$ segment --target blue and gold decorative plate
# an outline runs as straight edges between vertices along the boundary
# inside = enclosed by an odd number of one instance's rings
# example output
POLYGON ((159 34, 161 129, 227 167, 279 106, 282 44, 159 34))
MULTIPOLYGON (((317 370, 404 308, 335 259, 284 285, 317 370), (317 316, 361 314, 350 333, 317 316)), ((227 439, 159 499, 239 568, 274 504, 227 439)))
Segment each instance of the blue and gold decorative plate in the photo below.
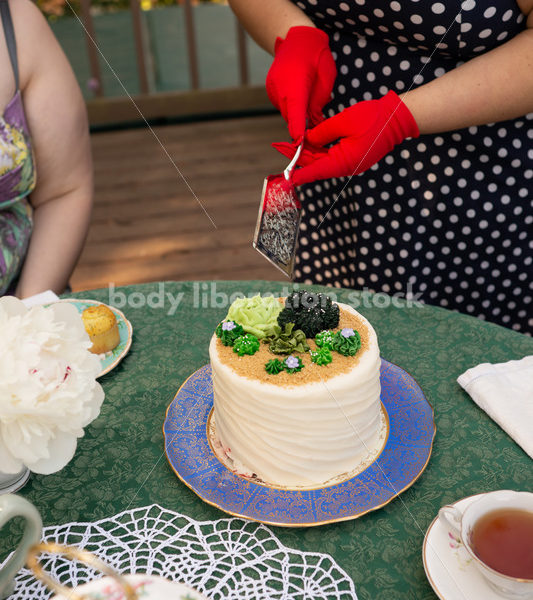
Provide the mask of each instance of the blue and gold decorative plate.
POLYGON ((124 357, 129 351, 132 341, 132 326, 121 311, 114 307, 95 300, 68 298, 59 300, 56 302, 67 302, 73 304, 77 309, 80 314, 87 308, 91 306, 103 304, 113 311, 116 317, 120 338, 119 344, 111 351, 99 356, 102 369, 98 376, 101 377, 113 369, 124 357))
POLYGON ((313 489, 288 489, 276 487, 238 475, 228 469, 214 453, 209 437, 213 397, 210 365, 206 365, 194 373, 181 387, 168 408, 163 428, 167 458, 176 475, 204 501, 232 515, 272 525, 302 527, 319 525, 357 518, 386 504, 414 483, 424 470, 429 460, 435 433, 433 411, 415 380, 401 368, 383 359, 381 365, 381 398, 383 411, 388 418, 388 434, 382 452, 361 472, 340 482, 313 489))

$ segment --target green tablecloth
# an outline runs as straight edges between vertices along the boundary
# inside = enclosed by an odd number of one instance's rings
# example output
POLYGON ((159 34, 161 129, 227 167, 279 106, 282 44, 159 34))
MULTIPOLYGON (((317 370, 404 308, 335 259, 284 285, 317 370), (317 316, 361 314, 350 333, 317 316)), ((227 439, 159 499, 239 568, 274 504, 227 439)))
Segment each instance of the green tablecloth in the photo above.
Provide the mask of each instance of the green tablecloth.
MULTIPOLYGON (((533 339, 495 325, 435 307, 407 307, 403 301, 345 290, 329 290, 337 293, 339 301, 352 304, 371 321, 377 331, 382 356, 413 374, 434 409, 437 432, 429 465, 414 485, 385 507, 355 520, 305 529, 273 528, 274 532, 287 547, 330 553, 353 579, 360 600, 435 599, 424 573, 421 552, 424 534, 440 506, 472 494, 502 488, 525 490, 532 488, 532 462, 525 452, 476 406, 456 382, 458 375, 481 362, 501 362, 533 354, 533 339)), ((121 307, 133 326, 133 345, 121 364, 100 380, 107 396, 99 417, 87 429, 70 464, 59 473, 47 476, 34 475, 21 493, 40 509, 45 525, 101 519, 127 509, 156 503, 199 520, 217 519, 226 515, 203 502, 174 475, 165 458, 162 429, 166 408, 185 379, 208 361, 208 342, 217 323, 226 315, 225 299, 235 292, 287 294, 287 283, 239 282, 177 282, 139 285, 122 288, 76 293, 73 297, 94 299, 121 307), (171 301, 182 300, 173 314, 171 301)), ((3 532, 3 551, 14 543, 14 533, 3 532)), ((306 286, 317 291, 328 291, 318 286, 306 286)))

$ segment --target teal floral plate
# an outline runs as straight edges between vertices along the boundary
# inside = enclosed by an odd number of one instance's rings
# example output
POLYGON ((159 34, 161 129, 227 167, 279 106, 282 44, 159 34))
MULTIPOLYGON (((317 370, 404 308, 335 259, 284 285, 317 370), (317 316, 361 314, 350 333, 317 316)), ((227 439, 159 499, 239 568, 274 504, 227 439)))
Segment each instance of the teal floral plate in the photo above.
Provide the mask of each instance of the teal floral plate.
POLYGON ((112 310, 117 320, 120 338, 119 344, 111 351, 101 355, 99 355, 102 369, 98 376, 101 377, 116 367, 128 352, 132 342, 132 326, 121 311, 116 308, 94 300, 82 299, 67 299, 58 300, 58 302, 68 302, 74 305, 80 314, 87 308, 91 306, 103 304, 112 310))
POLYGON ((166 454, 171 467, 177 476, 204 501, 232 515, 272 525, 295 527, 314 526, 357 518, 386 504, 413 484, 423 472, 430 458, 435 431, 433 411, 415 380, 398 366, 381 359, 381 396, 382 408, 388 419, 388 434, 382 452, 362 471, 339 482, 312 489, 292 489, 275 487, 237 474, 227 468, 214 452, 210 437, 210 426, 213 403, 213 395, 210 364, 192 374, 179 390, 168 408, 163 427, 166 454))

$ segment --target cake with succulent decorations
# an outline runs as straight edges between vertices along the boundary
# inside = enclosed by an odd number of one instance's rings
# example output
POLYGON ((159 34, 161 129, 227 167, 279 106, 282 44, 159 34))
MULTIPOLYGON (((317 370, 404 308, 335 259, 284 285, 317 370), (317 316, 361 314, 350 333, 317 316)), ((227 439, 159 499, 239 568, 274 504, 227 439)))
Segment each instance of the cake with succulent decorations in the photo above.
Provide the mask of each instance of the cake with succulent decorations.
POLYGON ((383 443, 384 418, 380 401, 380 358, 376 334, 368 320, 348 305, 334 302, 327 295, 303 291, 292 292, 287 298, 260 297, 238 299, 230 306, 227 316, 217 326, 209 346, 214 398, 214 426, 217 444, 236 472, 276 486, 293 488, 323 485, 352 472, 378 453, 383 443))

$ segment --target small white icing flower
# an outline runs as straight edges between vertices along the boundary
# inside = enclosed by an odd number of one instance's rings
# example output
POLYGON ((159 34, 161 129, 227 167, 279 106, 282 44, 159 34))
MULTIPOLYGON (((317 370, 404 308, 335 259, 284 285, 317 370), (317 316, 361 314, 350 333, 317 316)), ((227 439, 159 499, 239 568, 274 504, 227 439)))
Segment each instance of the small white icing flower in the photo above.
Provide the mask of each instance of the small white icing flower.
POLYGON ((298 367, 300 363, 299 362, 298 358, 295 357, 291 355, 285 360, 285 362, 288 368, 293 369, 298 367))
POLYGON ((105 394, 96 379, 101 369, 99 358, 87 350, 91 344, 77 309, 69 303, 58 303, 48 307, 36 306, 28 310, 20 300, 9 296, 0 299, 0 472, 17 473, 25 465, 36 473, 47 474, 57 471, 64 467, 74 455, 78 437, 84 436, 83 428, 98 416, 105 394))
POLYGON ((351 337, 355 335, 354 330, 351 328, 343 328, 341 331, 341 335, 346 338, 351 337))

